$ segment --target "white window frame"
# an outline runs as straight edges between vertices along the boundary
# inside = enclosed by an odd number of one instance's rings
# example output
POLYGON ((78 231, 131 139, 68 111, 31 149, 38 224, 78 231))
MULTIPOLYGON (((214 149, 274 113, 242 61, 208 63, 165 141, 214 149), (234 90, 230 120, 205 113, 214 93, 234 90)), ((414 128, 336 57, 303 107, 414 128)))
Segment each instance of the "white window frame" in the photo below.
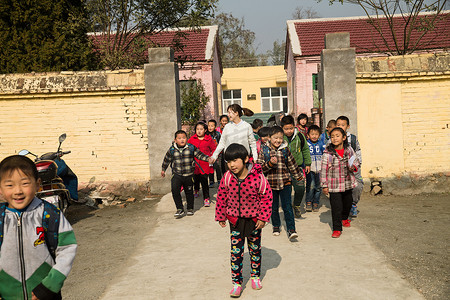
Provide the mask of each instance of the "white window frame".
MULTIPOLYGON (((261 101, 261 112, 276 112, 283 111, 283 100, 286 99, 286 102, 288 106, 289 104, 287 100, 288 98, 287 91, 287 87, 268 87, 270 88, 262 88, 260 89, 261 101), (264 110, 263 101, 263 100, 267 100, 268 98, 270 105, 270 110, 264 110), (263 97, 262 94, 262 90, 264 89, 269 89, 269 97, 263 97), (273 101, 279 101, 279 105, 280 109, 276 110, 273 109, 273 101), (279 92, 280 96, 272 96, 272 89, 279 89, 279 92), (285 95, 283 95, 283 88, 285 89, 285 95)), ((288 112, 288 107, 286 109, 288 112)))
POLYGON ((227 109, 229 105, 233 104, 237 104, 241 106, 242 106, 242 91, 241 89, 230 89, 226 90, 222 90, 222 95, 223 113, 226 114, 227 114, 227 109), (224 93, 228 91, 231 91, 231 97, 233 98, 225 98, 224 93), (234 97, 234 91, 239 91, 241 96, 241 97, 234 97))

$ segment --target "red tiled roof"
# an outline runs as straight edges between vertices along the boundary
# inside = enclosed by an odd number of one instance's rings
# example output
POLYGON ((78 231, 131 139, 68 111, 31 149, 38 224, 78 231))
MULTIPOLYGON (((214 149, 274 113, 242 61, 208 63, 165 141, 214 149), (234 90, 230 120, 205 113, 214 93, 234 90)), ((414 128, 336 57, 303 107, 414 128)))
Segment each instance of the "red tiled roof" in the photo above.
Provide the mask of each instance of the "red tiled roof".
MULTIPOLYGON (((143 37, 148 40, 148 46, 156 45, 166 47, 171 47, 175 49, 174 56, 175 60, 192 61, 198 62, 202 61, 206 61, 207 43, 211 28, 207 27, 203 27, 198 30, 180 30, 181 34, 177 34, 179 30, 171 30, 163 31, 159 33, 146 36, 143 37)), ((102 40, 105 40, 104 36, 95 34, 90 34, 95 44, 102 40)), ((147 50, 143 53, 144 57, 148 57, 148 52, 147 50)))
MULTIPOLYGON (((350 32, 350 46, 355 48, 356 53, 381 53, 389 51, 380 35, 373 26, 368 22, 368 18, 359 17, 354 18, 318 19, 310 20, 294 21, 295 29, 299 40, 301 51, 301 56, 314 56, 319 55, 324 47, 324 38, 326 33, 346 32, 350 32)), ((420 40, 418 50, 450 48, 450 14, 446 13, 437 18, 435 25, 435 29, 429 32, 420 40)), ((374 22, 380 22, 382 30, 391 50, 395 49, 394 42, 391 36, 387 21, 384 17, 374 22)), ((405 22, 402 17, 395 17, 393 22, 398 41, 403 41, 403 31, 405 22)), ((423 31, 415 29, 411 33, 410 46, 422 35, 423 31)), ((420 16, 424 19, 433 17, 432 16, 420 16)))

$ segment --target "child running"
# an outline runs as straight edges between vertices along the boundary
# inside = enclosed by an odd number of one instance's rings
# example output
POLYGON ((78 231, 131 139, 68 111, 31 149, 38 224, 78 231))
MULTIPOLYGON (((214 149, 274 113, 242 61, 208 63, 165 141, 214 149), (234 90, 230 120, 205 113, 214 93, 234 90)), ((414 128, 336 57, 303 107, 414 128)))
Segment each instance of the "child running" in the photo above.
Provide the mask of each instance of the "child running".
MULTIPOLYGON (((198 197, 198 193, 201 183, 203 194, 204 206, 209 208, 210 204, 210 200, 209 189, 208 181, 210 174, 214 174, 214 169, 210 166, 208 162, 201 161, 200 159, 195 158, 196 164, 194 172, 194 197, 198 197)), ((213 153, 216 148, 216 144, 210 135, 206 135, 207 129, 207 125, 202 122, 198 122, 195 127, 196 134, 193 135, 188 141, 188 143, 193 145, 199 149, 202 153, 209 156, 213 153)))
POLYGON ((60 210, 51 204, 36 197, 40 182, 34 162, 25 156, 15 155, 5 158, 0 164, 0 193, 8 203, 0 203, 0 299, 61 299, 61 288, 71 269, 76 253, 77 245, 73 229, 60 210))
POLYGON ((191 144, 187 144, 187 136, 186 132, 182 130, 178 130, 175 134, 174 142, 165 155, 162 166, 161 176, 165 178, 165 171, 169 165, 171 166, 173 175, 171 179, 171 191, 177 210, 174 215, 175 218, 181 218, 185 216, 185 212, 181 196, 181 186, 184 189, 187 203, 187 215, 193 217, 194 213, 193 176, 195 168, 194 166, 195 162, 194 157, 204 161, 208 161, 209 157, 201 152, 198 148, 191 144))
POLYGON ((231 250, 231 267, 232 281, 234 286, 230 292, 230 297, 240 297, 242 290, 242 266, 245 240, 247 237, 247 241, 251 262, 251 282, 252 288, 257 290, 262 288, 260 277, 262 259, 261 246, 261 235, 262 229, 270 219, 272 202, 272 191, 266 179, 262 174, 260 165, 249 163, 249 155, 247 150, 243 145, 232 143, 225 151, 224 156, 228 166, 229 171, 225 173, 218 190, 216 207, 215 220, 218 221, 221 227, 225 227, 227 219, 230 224, 231 250))
POLYGON ((291 193, 292 189, 291 174, 294 179, 299 181, 303 179, 302 172, 290 151, 287 143, 283 139, 284 135, 282 127, 274 126, 270 134, 269 142, 262 145, 257 162, 261 165, 264 173, 267 177, 273 192, 272 215, 273 235, 279 236, 281 229, 281 222, 279 214, 279 205, 280 199, 284 214, 289 240, 297 239, 298 235, 296 232, 295 223, 291 201, 291 193))
POLYGON ((308 144, 312 163, 310 171, 306 176, 306 212, 319 212, 319 205, 321 190, 320 178, 321 162, 324 149, 326 144, 325 144, 319 139, 320 133, 320 128, 316 125, 311 125, 308 131, 308 144))
POLYGON ((322 157, 321 174, 321 181, 324 194, 330 194, 330 200, 332 216, 332 227, 333 229, 332 238, 339 238, 342 232, 342 227, 350 227, 349 215, 352 204, 352 191, 356 186, 355 173, 359 167, 359 161, 351 146, 349 146, 345 131, 341 127, 336 127, 331 132, 331 142, 326 148, 322 157))

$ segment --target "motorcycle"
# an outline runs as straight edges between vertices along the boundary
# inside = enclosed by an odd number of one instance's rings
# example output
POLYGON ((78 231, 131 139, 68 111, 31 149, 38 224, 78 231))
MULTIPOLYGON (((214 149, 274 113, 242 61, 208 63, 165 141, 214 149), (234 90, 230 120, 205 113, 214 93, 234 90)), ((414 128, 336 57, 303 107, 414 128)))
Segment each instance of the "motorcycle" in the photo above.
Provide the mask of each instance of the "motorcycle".
POLYGON ((49 202, 55 205, 64 213, 71 202, 78 202, 78 180, 75 174, 67 165, 61 157, 64 155, 71 153, 71 151, 61 151, 61 144, 67 138, 65 133, 59 136, 59 145, 56 152, 49 152, 39 156, 25 149, 20 151, 19 154, 24 156, 29 154, 35 157, 35 164, 38 171, 38 175, 41 180, 40 187, 36 195, 39 198, 49 202))

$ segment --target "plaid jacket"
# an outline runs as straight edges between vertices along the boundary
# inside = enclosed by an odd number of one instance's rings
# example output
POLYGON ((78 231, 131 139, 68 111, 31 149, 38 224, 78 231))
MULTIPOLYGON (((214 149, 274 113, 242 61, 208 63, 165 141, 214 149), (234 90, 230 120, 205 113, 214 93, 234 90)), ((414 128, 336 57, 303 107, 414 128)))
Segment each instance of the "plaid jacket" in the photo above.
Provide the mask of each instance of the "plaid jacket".
POLYGON ((291 184, 291 178, 290 173, 296 180, 301 180, 303 176, 301 169, 296 162, 294 157, 290 151, 287 142, 284 141, 279 147, 278 149, 274 149, 269 142, 261 145, 261 150, 259 153, 258 160, 255 162, 262 166, 262 170, 264 174, 267 178, 270 186, 273 190, 282 190, 286 186, 291 184), (276 155, 277 159, 277 163, 273 166, 269 158, 276 155), (266 152, 269 151, 270 157, 269 157, 265 157, 264 152, 268 153, 266 152), (287 157, 287 161, 286 163, 285 157, 287 157))
POLYGON ((348 161, 350 157, 355 156, 356 158, 353 164, 355 166, 359 169, 360 167, 360 163, 357 157, 355 151, 349 146, 344 150, 344 154, 342 158, 334 151, 330 152, 327 147, 324 152, 322 157, 321 172, 321 183, 323 188, 328 187, 329 192, 343 192, 347 190, 352 189, 356 186, 355 172, 352 172, 349 170, 348 161))
POLYGON ((174 143, 169 149, 166 154, 164 158, 162 166, 162 170, 165 171, 170 164, 172 168, 172 173, 183 176, 188 176, 193 175, 195 167, 194 156, 200 160, 207 161, 209 157, 201 152, 198 148, 191 144, 187 144, 181 149, 174 143))

